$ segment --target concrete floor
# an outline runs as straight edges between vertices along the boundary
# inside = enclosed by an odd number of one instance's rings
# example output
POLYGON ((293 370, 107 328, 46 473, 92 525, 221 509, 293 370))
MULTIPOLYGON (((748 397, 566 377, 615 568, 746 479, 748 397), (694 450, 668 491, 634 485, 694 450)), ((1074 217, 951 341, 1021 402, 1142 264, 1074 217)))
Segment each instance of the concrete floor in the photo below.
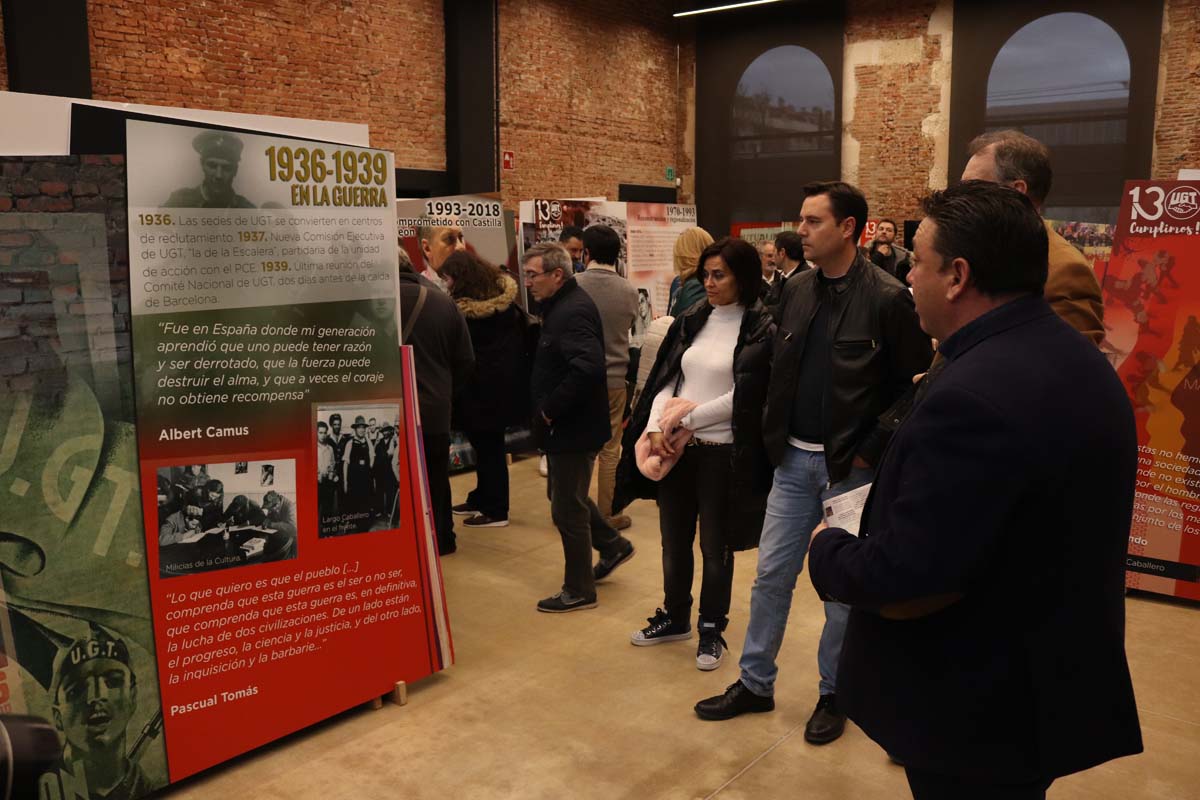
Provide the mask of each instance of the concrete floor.
MULTIPOLYGON (((627 638, 661 602, 661 566, 655 505, 640 501, 631 510, 637 555, 600 586, 598 609, 562 615, 537 614, 534 602, 559 590, 563 558, 534 459, 512 465, 512 524, 506 528, 459 532, 459 551, 442 562, 458 664, 411 687, 408 706, 354 710, 187 781, 164 794, 173 798, 319 798, 325 800, 388 798, 666 798, 884 800, 909 797, 903 773, 852 723, 839 741, 819 748, 803 742, 803 727, 817 698, 815 650, 824 614, 805 574, 800 579, 781 660, 776 712, 714 723, 697 720, 691 705, 736 680, 756 553, 745 554, 737 564, 728 641, 733 651, 716 671, 704 674, 695 668, 695 640, 647 648, 632 647, 627 638)), ((1183 800, 1200 794, 1200 608, 1140 595, 1128 600, 1128 650, 1138 695, 1146 752, 1055 783, 1050 800, 1183 800)), ((456 503, 475 485, 473 474, 453 479, 456 503)))

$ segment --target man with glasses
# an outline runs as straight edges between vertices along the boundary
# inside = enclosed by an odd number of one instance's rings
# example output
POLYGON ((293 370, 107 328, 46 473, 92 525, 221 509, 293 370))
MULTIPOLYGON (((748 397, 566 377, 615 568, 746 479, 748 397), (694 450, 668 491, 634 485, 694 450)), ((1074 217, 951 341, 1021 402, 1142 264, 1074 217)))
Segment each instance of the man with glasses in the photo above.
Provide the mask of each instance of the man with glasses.
POLYGON ((532 430, 536 443, 548 456, 548 489, 552 518, 562 537, 566 572, 561 592, 538 602, 538 611, 560 613, 596 607, 595 579, 605 577, 634 554, 633 543, 616 533, 588 495, 594 459, 611 436, 603 330, 599 313, 591 297, 576 283, 568 250, 556 243, 540 243, 527 250, 522 257, 523 280, 531 295, 541 304, 543 322, 530 381, 534 408, 532 430), (599 563, 593 568, 591 551, 594 545, 601 554, 599 563))

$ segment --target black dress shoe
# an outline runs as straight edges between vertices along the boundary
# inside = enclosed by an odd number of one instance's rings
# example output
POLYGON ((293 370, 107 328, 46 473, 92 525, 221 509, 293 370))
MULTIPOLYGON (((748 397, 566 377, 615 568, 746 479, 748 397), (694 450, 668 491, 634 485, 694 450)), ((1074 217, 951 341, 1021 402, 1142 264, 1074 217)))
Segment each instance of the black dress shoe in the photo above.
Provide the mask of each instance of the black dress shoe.
POLYGON ((614 570, 634 556, 635 548, 631 541, 626 540, 626 546, 605 557, 600 558, 593 568, 594 581, 599 582, 609 577, 614 570))
POLYGON ((702 720, 725 720, 747 713, 759 713, 773 711, 775 706, 773 697, 756 695, 739 680, 729 686, 723 695, 708 698, 697 703, 693 709, 702 720))
POLYGON ((843 734, 846 720, 845 714, 840 711, 837 704, 836 695, 830 694, 821 696, 813 713, 806 725, 804 737, 806 741, 812 744, 824 744, 834 741, 843 734))

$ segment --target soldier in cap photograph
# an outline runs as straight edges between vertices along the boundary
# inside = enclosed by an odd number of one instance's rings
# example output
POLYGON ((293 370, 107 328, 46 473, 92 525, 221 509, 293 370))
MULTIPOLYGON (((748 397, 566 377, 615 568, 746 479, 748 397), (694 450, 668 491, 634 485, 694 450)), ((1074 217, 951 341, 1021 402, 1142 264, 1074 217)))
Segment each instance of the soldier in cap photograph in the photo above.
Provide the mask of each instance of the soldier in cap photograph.
POLYGON ((86 781, 92 800, 131 800, 145 795, 152 789, 137 761, 137 756, 127 751, 127 728, 137 709, 137 683, 126 644, 93 624, 89 636, 72 642, 56 659, 51 691, 54 724, 65 738, 62 770, 86 781))
POLYGON ((353 437, 348 433, 342 432, 342 417, 340 413, 334 413, 329 416, 329 435, 334 449, 335 461, 335 473, 337 505, 335 510, 339 512, 344 510, 346 487, 344 481, 344 465, 347 445, 353 437))
POLYGON ((353 438, 348 441, 344 450, 344 479, 346 503, 346 510, 350 512, 359 512, 368 511, 372 508, 373 485, 374 449, 366 439, 367 421, 362 415, 355 417, 353 428, 353 438))
POLYGON ((238 137, 229 133, 217 131, 204 131, 192 140, 192 147, 200 155, 200 163, 203 173, 203 181, 199 186, 178 189, 172 193, 163 207, 190 208, 256 208, 249 200, 234 191, 233 181, 238 171, 243 145, 238 137))

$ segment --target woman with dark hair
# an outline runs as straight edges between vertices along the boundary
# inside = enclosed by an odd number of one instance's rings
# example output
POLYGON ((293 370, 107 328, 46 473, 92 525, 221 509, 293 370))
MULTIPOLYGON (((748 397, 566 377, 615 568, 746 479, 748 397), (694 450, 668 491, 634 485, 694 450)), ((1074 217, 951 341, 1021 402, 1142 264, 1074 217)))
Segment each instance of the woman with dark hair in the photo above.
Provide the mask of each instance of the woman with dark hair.
POLYGON ((636 497, 658 499, 663 554, 664 604, 631 638, 633 644, 643 646, 690 638, 691 587, 693 579, 693 548, 698 518, 702 561, 697 668, 714 670, 723 659, 733 576, 733 552, 757 547, 773 473, 761 436, 761 411, 766 402, 772 340, 776 327, 758 299, 761 276, 760 258, 754 247, 743 240, 726 238, 705 248, 699 256, 697 273, 707 298, 680 313, 665 337, 624 438, 624 454, 619 469, 614 513, 636 497), (638 460, 638 442, 645 431, 650 459, 638 460), (666 464, 675 459, 673 468, 663 476, 648 463, 666 464), (659 476, 657 483, 640 470, 659 476))
POLYGON ((505 452, 505 428, 526 423, 528 414, 528 381, 524 379, 524 312, 516 305, 517 284, 510 276, 467 250, 452 254, 442 265, 441 273, 450 294, 465 317, 475 355, 474 374, 464 389, 456 394, 452 419, 453 428, 464 433, 477 455, 476 474, 477 485, 464 502, 453 507, 453 513, 469 517, 462 524, 474 528, 508 526, 509 480, 505 452))

